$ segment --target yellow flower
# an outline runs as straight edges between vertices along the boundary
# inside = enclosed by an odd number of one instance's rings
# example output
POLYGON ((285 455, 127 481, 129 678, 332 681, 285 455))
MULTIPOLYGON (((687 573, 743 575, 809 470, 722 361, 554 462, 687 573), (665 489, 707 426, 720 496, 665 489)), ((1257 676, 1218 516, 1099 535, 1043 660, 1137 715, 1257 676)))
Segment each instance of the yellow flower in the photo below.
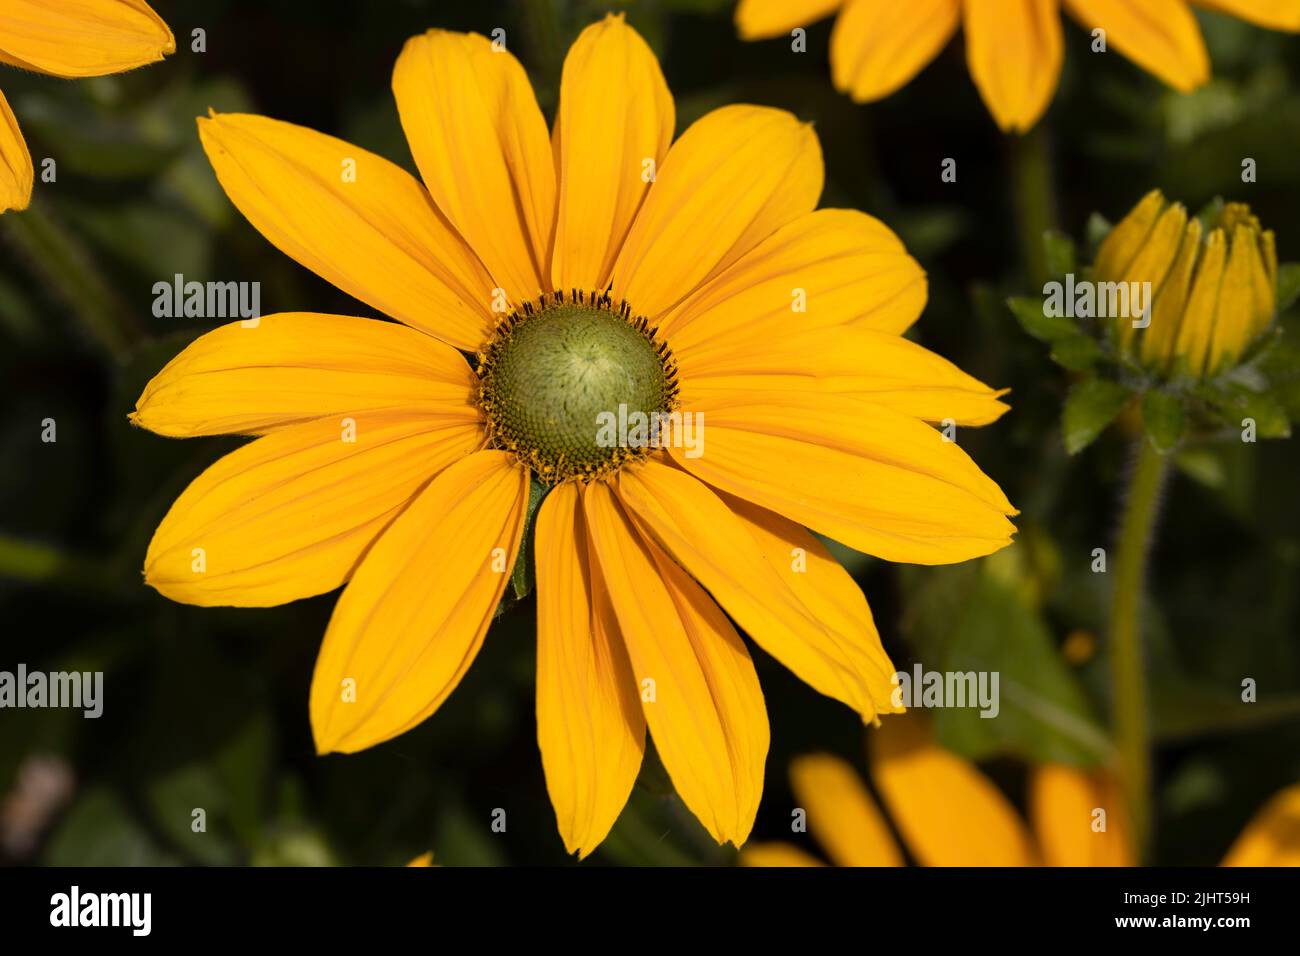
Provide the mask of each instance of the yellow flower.
POLYGON ((425 868, 433 866, 433 852, 429 851, 414 858, 405 865, 409 868, 425 868))
MULTIPOLYGON (((830 57, 835 86, 860 103, 882 99, 902 87, 939 54, 962 24, 965 28, 967 61, 973 78, 996 123, 1006 132, 1031 129, 1046 109, 1056 89, 1063 58, 1063 37, 1059 13, 1062 6, 1088 31, 1105 30, 1106 43, 1179 92, 1188 92, 1210 79, 1210 63, 1189 0, 836 0, 740 0, 736 13, 737 28, 744 39, 775 37, 839 11, 831 37, 830 57)), ((1300 3, 1295 0, 1191 0, 1198 7, 1230 14, 1274 30, 1300 31, 1300 3)))
POLYGON ((398 110, 424 185, 383 158, 318 132, 259 116, 217 115, 200 121, 201 140, 228 196, 269 241, 346 292, 404 324, 303 312, 266 316, 251 329, 235 323, 198 338, 146 387, 132 419, 161 435, 261 435, 210 467, 175 503, 148 548, 145 580, 169 598, 199 605, 271 606, 346 586, 326 633, 312 684, 310 714, 318 751, 357 752, 413 728, 440 707, 476 657, 524 540, 531 485, 546 486, 531 550, 538 590, 537 719, 544 773, 567 848, 587 855, 610 830, 639 771, 647 726, 680 796, 718 841, 744 842, 760 796, 769 725, 752 661, 729 618, 813 688, 846 703, 869 721, 890 710, 890 665, 859 588, 804 525, 885 560, 943 564, 990 553, 1010 542, 1012 506, 962 450, 926 422, 990 423, 1006 409, 994 391, 901 336, 925 305, 926 276, 886 226, 855 210, 816 210, 824 170, 815 133, 782 110, 730 105, 701 118, 671 145, 675 107, 652 51, 619 16, 585 29, 564 63, 558 119, 550 136, 520 63, 479 35, 432 31, 407 41, 393 74, 398 110), (679 413, 675 437, 703 415, 706 442, 651 448, 599 441, 599 416, 679 413))
MULTIPOLYGON (((1134 866, 1136 860, 1118 786, 1109 774, 1054 763, 1033 768, 1028 787, 1029 821, 1028 826, 999 789, 973 765, 933 743, 923 723, 911 716, 890 721, 886 729, 871 732, 870 763, 874 783, 913 859, 922 866, 1134 866), (1104 818, 1096 811, 1105 810, 1105 830, 1093 829, 1104 818)), ((904 860, 882 813, 854 769, 839 757, 818 754, 798 758, 790 764, 791 786, 813 834, 834 866, 900 866, 904 860)), ((1248 824, 1223 860, 1225 866, 1300 866, 1300 784, 1282 791, 1248 824)), ((752 844, 741 851, 740 862, 752 866, 819 866, 821 861, 795 846, 780 842, 752 844)))
MULTIPOLYGON (((122 72, 155 62, 176 49, 171 30, 143 0, 0 0, 0 63, 62 78, 80 78, 122 72)), ((14 114, 0 91, 0 212, 25 209, 30 201, 34 177, 31 157, 14 114)))
MULTIPOLYGON (((1275 318, 1278 265, 1273 231, 1264 231, 1245 204, 1227 203, 1206 228, 1179 203, 1169 204, 1158 190, 1148 193, 1110 233, 1100 247, 1093 272, 1096 282, 1150 283, 1150 325, 1141 331, 1138 353, 1143 364, 1160 374, 1211 377, 1234 364, 1252 341, 1269 328, 1275 318)), ((1131 317, 1122 317, 1114 327, 1122 347, 1131 348, 1138 334, 1131 317)))

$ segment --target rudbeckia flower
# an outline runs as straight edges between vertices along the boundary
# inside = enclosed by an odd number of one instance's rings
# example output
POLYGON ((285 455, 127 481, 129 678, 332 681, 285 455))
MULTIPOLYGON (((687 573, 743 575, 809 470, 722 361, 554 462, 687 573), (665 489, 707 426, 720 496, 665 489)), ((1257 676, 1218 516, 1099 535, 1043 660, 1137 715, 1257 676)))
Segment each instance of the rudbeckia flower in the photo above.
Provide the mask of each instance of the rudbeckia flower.
POLYGON ((981 96, 1001 130, 1024 131, 1035 125, 1054 96, 1063 60, 1062 8, 1088 31, 1105 30, 1106 43, 1177 91, 1188 92, 1208 81, 1211 67, 1192 6, 1233 15, 1263 27, 1292 32, 1300 31, 1300 0, 1135 0, 811 0, 740 0, 736 13, 738 31, 745 40, 774 37, 838 12, 831 38, 830 55, 834 84, 859 103, 882 99, 902 87, 942 51, 960 26, 964 27, 967 63, 981 96))
MULTIPOLYGON (((922 866, 1134 866, 1136 859, 1119 789, 1110 774, 1058 764, 1039 765, 1031 771, 1028 789, 1028 825, 998 788, 973 765, 936 744, 922 722, 910 717, 893 720, 870 736, 869 758, 872 780, 912 858, 922 866)), ((806 812, 809 829, 834 866, 903 866, 904 858, 877 803, 851 765, 826 753, 795 758, 789 769, 794 796, 806 812)), ((1225 866, 1300 866, 1300 784, 1280 792, 1247 825, 1222 861, 1225 866)), ((749 866, 819 866, 822 861, 790 843, 753 843, 742 851, 740 861, 749 866)))
POLYGON ((222 327, 199 338, 147 385, 132 419, 170 437, 230 433, 261 436, 216 463, 178 498, 147 549, 145 580, 166 596, 189 604, 269 606, 345 587, 323 641, 309 701, 318 751, 357 752, 413 728, 438 709, 474 661, 522 548, 537 570, 537 732, 547 783, 566 847, 587 855, 611 828, 639 771, 648 728, 679 795, 718 842, 744 842, 759 800, 770 730, 751 657, 731 621, 816 690, 847 703, 869 722, 890 711, 890 665, 860 590, 806 527, 891 562, 950 563, 993 552, 1010 542, 1013 510, 996 484, 930 422, 990 423, 1005 410, 996 392, 903 337, 927 298, 924 273, 889 229, 861 212, 816 208, 824 171, 814 131, 783 111, 739 104, 708 113, 673 143, 674 105, 652 51, 621 18, 608 18, 582 32, 564 62, 558 117, 550 134, 520 63, 481 36, 434 30, 407 41, 392 76, 398 111, 424 185, 387 160, 330 136, 256 115, 216 115, 200 121, 201 140, 228 196, 262 234, 294 259, 398 323, 302 312, 222 327), (703 442, 601 442, 602 416, 704 420, 703 442), (530 501, 544 494, 530 534, 530 501))
MULTIPOLYGON (((169 26, 142 0, 6 0, 0 0, 0 63, 26 70, 66 78, 81 78, 123 72, 161 60, 176 48, 169 26)), ((34 177, 31 157, 16 119, 5 97, 0 91, 0 212, 25 209, 30 201, 34 177)))
POLYGON ((1142 363, 1158 373, 1209 378, 1236 363, 1251 342, 1270 327, 1276 315, 1278 266, 1274 233, 1263 229, 1246 204, 1227 203, 1204 223, 1178 203, 1169 204, 1159 190, 1148 193, 1106 237, 1099 249, 1092 276, 1096 282, 1150 283, 1149 326, 1138 331, 1129 317, 1120 318, 1114 328, 1122 347, 1135 350, 1142 363))

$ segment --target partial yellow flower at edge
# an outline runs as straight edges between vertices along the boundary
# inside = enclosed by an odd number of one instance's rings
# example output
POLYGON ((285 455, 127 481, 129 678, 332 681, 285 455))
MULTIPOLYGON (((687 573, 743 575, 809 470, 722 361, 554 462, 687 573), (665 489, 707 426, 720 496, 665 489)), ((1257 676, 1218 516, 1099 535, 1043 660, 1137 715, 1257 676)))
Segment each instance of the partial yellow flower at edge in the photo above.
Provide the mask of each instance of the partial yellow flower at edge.
POLYGON ((434 853, 430 851, 416 857, 405 865, 409 868, 421 868, 434 866, 433 861, 434 853))
POLYGON ((1222 865, 1231 867, 1250 866, 1300 866, 1300 784, 1295 784, 1277 793, 1246 826, 1224 858, 1222 865))
MULTIPOLYGON (((1105 31, 1106 43, 1174 89, 1185 93, 1207 82, 1210 76, 1209 58, 1189 0, 973 0, 788 0, 740 0, 735 17, 738 33, 747 40, 776 37, 838 12, 830 40, 834 85, 860 103, 883 99, 907 83, 940 53, 961 25, 966 31, 966 52, 971 74, 992 116, 1003 131, 1023 132, 1033 127, 1051 102, 1062 66, 1062 8, 1086 29, 1105 31)), ((1300 6, 1292 0, 1192 0, 1201 7, 1242 18, 1263 28, 1300 31, 1300 6)))
MULTIPOLYGON (((61 78, 80 78, 121 72, 156 62, 175 50, 175 41, 169 26, 142 0, 59 0, 58 4, 35 0, 5 0, 0 6, 0 63, 61 78)), ((33 180, 31 158, 12 111, 0 91, 0 213, 25 209, 30 202, 33 180)))

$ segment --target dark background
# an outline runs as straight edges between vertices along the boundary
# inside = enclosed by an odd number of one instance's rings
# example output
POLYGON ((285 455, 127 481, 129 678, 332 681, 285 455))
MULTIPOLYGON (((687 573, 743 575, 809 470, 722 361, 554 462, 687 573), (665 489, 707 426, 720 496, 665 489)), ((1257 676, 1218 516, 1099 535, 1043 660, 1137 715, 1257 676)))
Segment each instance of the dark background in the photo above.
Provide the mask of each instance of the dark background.
MULTIPOLYGON (((95 721, 65 710, 0 710, 0 859, 19 864, 264 863, 402 863, 430 848, 442 864, 561 863, 565 858, 543 782, 533 720, 534 616, 531 598, 495 625, 464 683, 431 721, 357 757, 315 757, 306 714, 310 672, 335 596, 265 610, 201 609, 170 603, 142 584, 140 568, 150 534, 177 493, 238 439, 169 440, 130 428, 125 417, 146 380, 203 329, 151 315, 153 283, 173 277, 262 282, 262 309, 374 314, 277 252, 226 201, 199 147, 193 120, 208 109, 259 112, 344 137, 413 169, 389 89, 391 67, 406 37, 433 26, 486 33, 501 25, 551 117, 565 49, 582 28, 609 10, 624 10, 658 53, 678 107, 678 129, 727 101, 780 105, 815 123, 828 164, 823 205, 863 208, 892 226, 931 275, 931 301, 914 337, 991 384, 1012 387, 1012 412, 993 427, 958 438, 1021 510, 1019 544, 991 559, 949 569, 898 568, 841 550, 864 589, 897 666, 1002 671, 1003 715, 992 722, 954 711, 940 715, 940 739, 981 763, 1020 801, 1026 766, 1042 760, 1096 763, 1106 710, 1104 650, 1061 655, 1067 634, 1103 634, 1108 582, 1088 569, 1093 547, 1111 547, 1131 438, 1118 426, 1076 459, 1065 455, 1057 422, 1069 379, 1017 325, 1003 299, 1027 292, 1024 231, 1016 210, 1025 146, 998 133, 966 72, 961 37, 904 90, 881 103, 856 107, 829 84, 827 20, 808 29, 808 53, 792 54, 787 40, 740 43, 727 0, 436 2, 157 2, 177 37, 178 53, 147 71, 74 83, 0 69, 0 80, 36 158, 57 157, 58 183, 38 185, 32 211, 0 221, 0 669, 105 671, 105 716, 95 721), (29 820, 18 780, 55 783, 29 820), (207 810, 207 833, 190 832, 191 808, 207 810), (957 183, 940 182, 940 162, 957 159, 957 183), (489 829, 494 808, 508 811, 507 833, 489 829), (43 419, 56 419, 57 443, 41 442, 43 419), (193 29, 206 30, 206 53, 191 52, 193 29)), ((1267 796, 1300 777, 1300 511, 1295 502, 1300 452, 1293 441, 1190 446, 1168 491, 1152 565, 1148 619, 1154 723, 1160 744, 1156 861, 1213 864, 1267 796), (1258 681, 1259 703, 1240 703, 1241 680, 1258 681)), ((1217 195, 1248 201, 1277 236, 1282 261, 1300 260, 1300 39, 1201 14, 1217 78, 1192 96, 1177 96, 1119 56, 1090 54, 1085 32, 1068 22, 1065 73, 1040 131, 1050 151, 1055 224, 1079 238, 1092 210, 1116 220, 1152 186, 1196 209, 1217 195), (1258 160, 1259 183, 1240 183, 1241 158, 1258 160)), ((835 750, 862 766, 862 728, 849 710, 815 694, 755 648, 774 735, 755 838, 789 838, 788 758, 815 748, 835 750)), ((592 863, 730 863, 675 797, 652 757, 625 812, 592 863)))

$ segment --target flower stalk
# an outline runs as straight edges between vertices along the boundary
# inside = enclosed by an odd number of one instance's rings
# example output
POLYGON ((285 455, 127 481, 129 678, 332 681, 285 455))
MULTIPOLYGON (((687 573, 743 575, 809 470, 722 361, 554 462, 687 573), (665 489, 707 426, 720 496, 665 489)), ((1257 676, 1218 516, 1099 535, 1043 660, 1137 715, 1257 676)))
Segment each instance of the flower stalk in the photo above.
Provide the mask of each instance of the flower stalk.
POLYGON ((1147 560, 1151 548, 1162 489, 1168 473, 1168 461, 1144 436, 1140 437, 1120 529, 1110 616, 1109 653, 1113 731, 1119 756, 1119 768, 1139 853, 1149 844, 1151 829, 1151 746, 1140 617, 1147 560))

